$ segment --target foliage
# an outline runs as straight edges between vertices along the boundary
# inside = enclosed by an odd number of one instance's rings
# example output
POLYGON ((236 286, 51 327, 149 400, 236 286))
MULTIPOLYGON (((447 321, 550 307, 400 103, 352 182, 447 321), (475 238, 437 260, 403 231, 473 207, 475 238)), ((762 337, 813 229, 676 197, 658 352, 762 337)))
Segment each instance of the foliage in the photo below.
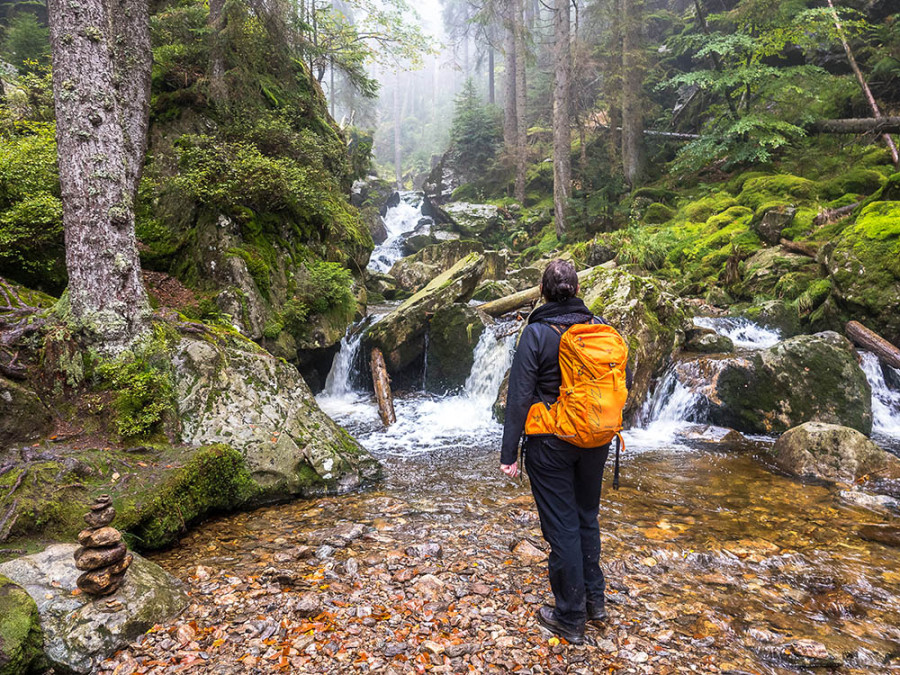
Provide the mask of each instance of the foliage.
POLYGON ((48 28, 40 23, 35 15, 26 11, 15 14, 9 21, 3 32, 3 37, 0 43, 0 56, 18 68, 22 72, 33 72, 40 66, 48 63, 50 53, 48 28))
POLYGON ((105 385, 115 391, 113 403, 116 414, 115 424, 116 430, 122 438, 129 439, 149 436, 161 429, 166 417, 173 409, 171 384, 167 375, 142 360, 125 357, 114 361, 100 364, 97 369, 97 373, 105 385))
POLYGON ((502 135, 499 111, 484 104, 475 90, 473 82, 469 79, 456 99, 455 112, 450 132, 451 146, 451 162, 463 182, 478 182, 483 180, 494 160, 502 135))

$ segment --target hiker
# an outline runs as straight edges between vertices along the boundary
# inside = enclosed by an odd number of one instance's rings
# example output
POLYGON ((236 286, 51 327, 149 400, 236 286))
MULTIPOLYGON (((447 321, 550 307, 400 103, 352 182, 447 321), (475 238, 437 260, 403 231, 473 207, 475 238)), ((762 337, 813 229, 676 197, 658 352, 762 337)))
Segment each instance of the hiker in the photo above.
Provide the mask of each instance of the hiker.
MULTIPOLYGON (((573 644, 583 644, 586 621, 604 621, 607 617, 605 606, 605 579, 599 564, 601 548, 598 519, 602 477, 610 448, 608 441, 598 447, 578 447, 553 435, 534 435, 529 432, 524 441, 524 459, 538 511, 543 535, 551 548, 549 559, 549 579, 556 607, 542 606, 537 613, 538 623, 573 644)), ((500 463, 502 472, 514 478, 519 471, 517 452, 531 407, 536 404, 550 405, 559 396, 562 377, 559 359, 561 336, 574 324, 603 324, 577 296, 579 286, 575 268, 569 263, 558 258, 549 264, 542 277, 541 294, 547 302, 531 313, 518 345, 511 368, 500 463)), ((604 325, 604 329, 621 339, 615 331, 604 325)))

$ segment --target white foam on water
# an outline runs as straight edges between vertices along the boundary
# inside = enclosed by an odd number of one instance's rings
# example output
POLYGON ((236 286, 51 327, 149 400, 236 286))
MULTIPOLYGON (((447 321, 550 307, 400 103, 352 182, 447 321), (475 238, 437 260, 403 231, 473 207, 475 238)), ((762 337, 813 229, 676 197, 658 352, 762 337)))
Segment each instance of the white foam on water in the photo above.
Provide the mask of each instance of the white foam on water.
POLYGON ((739 317, 694 317, 693 322, 695 326, 711 329, 731 339, 737 349, 763 349, 773 346, 783 339, 779 330, 764 327, 748 319, 739 317))
POLYGON ((421 194, 407 191, 400 193, 401 198, 399 204, 388 209, 384 218, 385 226, 388 236, 384 242, 375 247, 370 257, 368 269, 380 273, 387 273, 398 260, 403 257, 403 244, 406 239, 417 227, 423 216, 421 209, 422 203, 421 194))
MULTIPOLYGON (((900 440, 900 390, 892 389, 886 382, 880 361, 876 355, 868 352, 861 352, 863 370, 870 385, 872 392, 873 433, 900 440)), ((898 375, 897 379, 900 380, 900 373, 895 369, 891 369, 898 375)))
POLYGON ((342 338, 339 350, 334 359, 326 380, 325 386, 322 395, 329 397, 337 397, 352 393, 351 375, 356 364, 364 331, 360 330, 354 335, 349 333, 342 338))

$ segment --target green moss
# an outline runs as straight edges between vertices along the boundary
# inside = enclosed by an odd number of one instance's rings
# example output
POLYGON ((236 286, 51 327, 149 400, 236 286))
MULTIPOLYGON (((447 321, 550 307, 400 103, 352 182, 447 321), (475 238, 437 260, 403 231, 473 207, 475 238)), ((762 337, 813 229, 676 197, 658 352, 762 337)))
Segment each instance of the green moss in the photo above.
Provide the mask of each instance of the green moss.
POLYGON ((850 193, 856 195, 869 195, 880 189, 887 179, 881 172, 871 169, 855 167, 826 182, 822 186, 822 195, 828 199, 835 199, 845 194, 850 193))
POLYGON ((863 208, 858 217, 856 225, 853 230, 854 234, 873 240, 882 241, 900 236, 900 202, 872 202, 863 208))
POLYGON ((653 224, 662 224, 674 218, 676 211, 662 203, 653 203, 649 205, 644 213, 643 219, 646 223, 653 224))
POLYGON ((760 207, 769 202, 785 203, 794 204, 798 202, 807 202, 817 200, 819 189, 818 185, 812 181, 788 174, 779 174, 775 175, 763 176, 751 178, 744 183, 741 191, 737 198, 738 203, 753 209, 758 212, 760 207))
POLYGON ((39 670, 43 660, 43 644, 39 613, 35 602, 23 588, 17 585, 5 576, 0 575, 0 675, 15 675, 39 670))
POLYGON ((233 248, 226 250, 226 256, 239 257, 246 263, 249 272, 261 294, 266 298, 270 298, 271 282, 271 268, 257 251, 250 248, 233 248))
POLYGON ((709 195, 697 200, 691 202, 684 206, 681 210, 687 220, 693 222, 705 222, 711 217, 723 212, 738 204, 733 197, 723 190, 715 194, 709 195))

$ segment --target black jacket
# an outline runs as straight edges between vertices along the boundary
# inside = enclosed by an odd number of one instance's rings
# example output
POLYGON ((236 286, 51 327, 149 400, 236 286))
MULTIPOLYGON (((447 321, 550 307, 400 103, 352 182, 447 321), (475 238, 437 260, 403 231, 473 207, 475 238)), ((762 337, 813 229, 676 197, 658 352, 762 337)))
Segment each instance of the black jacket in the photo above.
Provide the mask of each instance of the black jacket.
MULTIPOLYGON (((511 367, 500 462, 507 465, 517 461, 518 447, 530 406, 542 400, 550 404, 558 398, 561 381, 561 373, 558 360, 560 336, 549 324, 557 324, 567 327, 576 323, 586 323, 594 316, 579 297, 562 302, 549 302, 536 309, 529 318, 529 323, 522 333, 511 367)), ((550 438, 546 441, 552 445, 572 446, 556 438, 550 438)))

